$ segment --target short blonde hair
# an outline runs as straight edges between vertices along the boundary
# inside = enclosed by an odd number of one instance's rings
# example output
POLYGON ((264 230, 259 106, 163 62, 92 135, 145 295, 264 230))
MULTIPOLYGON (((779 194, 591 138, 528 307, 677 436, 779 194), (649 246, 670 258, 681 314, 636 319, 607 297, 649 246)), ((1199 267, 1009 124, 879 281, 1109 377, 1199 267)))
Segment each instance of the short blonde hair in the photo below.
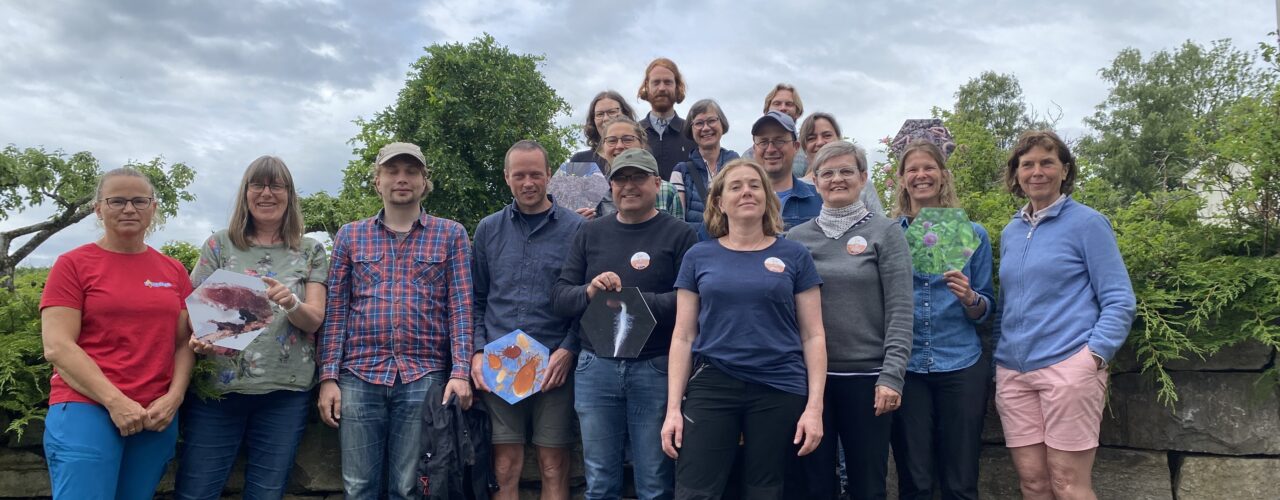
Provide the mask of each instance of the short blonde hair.
POLYGON ((765 192, 765 213, 762 219, 762 228, 765 236, 775 236, 782 233, 783 227, 781 213, 781 203, 774 190, 767 174, 761 165, 753 159, 745 158, 740 158, 731 161, 719 170, 715 175, 709 190, 704 216, 705 224, 708 234, 713 238, 718 238, 726 235, 729 231, 728 218, 718 206, 726 186, 726 180, 728 173, 738 168, 752 168, 761 179, 762 187, 765 192))

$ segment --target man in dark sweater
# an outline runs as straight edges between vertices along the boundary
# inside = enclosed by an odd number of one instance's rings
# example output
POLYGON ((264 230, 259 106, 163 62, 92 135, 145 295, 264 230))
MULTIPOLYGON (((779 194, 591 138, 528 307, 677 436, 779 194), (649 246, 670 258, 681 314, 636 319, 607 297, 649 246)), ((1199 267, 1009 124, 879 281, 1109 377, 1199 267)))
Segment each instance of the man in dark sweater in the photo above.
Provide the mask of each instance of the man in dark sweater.
POLYGON ((581 426, 588 498, 618 498, 622 494, 624 437, 629 439, 638 498, 671 498, 673 491, 673 464, 662 451, 659 436, 665 415, 667 358, 676 310, 674 283, 685 252, 698 241, 695 232, 683 221, 659 212, 655 206, 660 183, 656 161, 648 151, 630 148, 614 159, 609 181, 618 213, 588 222, 576 234, 559 277, 552 290, 553 310, 558 314, 578 319, 599 291, 616 291, 625 286, 639 288, 657 323, 637 359, 603 357, 585 336, 580 334, 581 350, 575 375, 575 406, 581 426))
POLYGON ((645 70, 645 78, 638 91, 638 98, 651 104, 651 110, 639 124, 645 129, 648 136, 648 143, 658 166, 658 173, 663 180, 668 180, 675 165, 688 159, 690 151, 697 147, 692 140, 684 137, 685 121, 677 115, 673 105, 683 102, 685 97, 686 85, 678 68, 674 62, 666 58, 659 58, 652 61, 645 70))

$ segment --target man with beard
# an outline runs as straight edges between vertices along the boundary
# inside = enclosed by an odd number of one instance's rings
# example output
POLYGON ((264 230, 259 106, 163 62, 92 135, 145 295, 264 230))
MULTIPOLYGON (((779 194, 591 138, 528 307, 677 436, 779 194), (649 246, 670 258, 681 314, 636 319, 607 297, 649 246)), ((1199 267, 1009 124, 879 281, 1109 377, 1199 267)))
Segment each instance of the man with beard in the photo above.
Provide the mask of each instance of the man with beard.
POLYGON ((343 225, 334 237, 325 319, 319 340, 319 411, 322 422, 339 430, 343 482, 346 498, 416 499, 424 405, 441 405, 453 398, 465 409, 471 406, 470 374, 472 322, 472 289, 469 242, 465 228, 457 222, 428 215, 420 206, 432 187, 424 156, 417 144, 393 143, 380 148, 374 167, 374 186, 384 205, 377 216, 343 225), (427 393, 435 385, 444 385, 442 401, 425 401, 427 393))
POLYGON ((795 128, 795 123, 791 116, 773 109, 756 121, 752 128, 754 157, 761 163, 769 177, 773 188, 780 200, 785 227, 788 230, 817 216, 821 210, 822 202, 814 186, 799 180, 793 173, 792 166, 794 158, 799 148, 795 128))
POLYGON ((545 149, 537 142, 525 139, 514 144, 505 155, 503 176, 514 198, 513 203, 481 220, 475 232, 473 268, 475 333, 475 353, 471 366, 473 382, 480 391, 489 410, 494 448, 494 467, 500 489, 492 496, 499 500, 513 500, 519 497, 519 483, 524 462, 524 445, 528 437, 536 447, 542 480, 541 498, 569 499, 570 446, 577 440, 573 428, 573 358, 577 355, 576 337, 568 334, 572 321, 552 313, 551 290, 559 275, 561 264, 584 219, 569 209, 554 204, 546 190, 551 173, 545 149), (519 328, 552 351, 541 391, 513 405, 491 393, 484 380, 482 369, 483 346, 519 328))
POLYGON ((650 149, 657 162, 660 176, 663 180, 668 180, 675 164, 688 160, 689 152, 697 146, 682 134, 687 123, 674 111, 674 105, 684 101, 686 89, 686 84, 676 64, 668 58, 659 58, 650 62, 645 72, 645 78, 638 92, 639 99, 650 103, 651 109, 647 116, 638 123, 646 130, 650 149))

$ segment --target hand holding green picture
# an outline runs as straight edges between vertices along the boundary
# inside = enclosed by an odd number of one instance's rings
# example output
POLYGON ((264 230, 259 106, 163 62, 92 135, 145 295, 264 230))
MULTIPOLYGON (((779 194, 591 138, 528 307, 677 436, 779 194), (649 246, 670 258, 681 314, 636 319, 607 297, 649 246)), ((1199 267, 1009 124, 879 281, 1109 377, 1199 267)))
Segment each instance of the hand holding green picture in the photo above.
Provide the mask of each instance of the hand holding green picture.
POLYGON ((914 270, 919 273, 940 275, 950 270, 962 270, 981 242, 964 210, 959 208, 922 208, 905 232, 912 257, 914 270))

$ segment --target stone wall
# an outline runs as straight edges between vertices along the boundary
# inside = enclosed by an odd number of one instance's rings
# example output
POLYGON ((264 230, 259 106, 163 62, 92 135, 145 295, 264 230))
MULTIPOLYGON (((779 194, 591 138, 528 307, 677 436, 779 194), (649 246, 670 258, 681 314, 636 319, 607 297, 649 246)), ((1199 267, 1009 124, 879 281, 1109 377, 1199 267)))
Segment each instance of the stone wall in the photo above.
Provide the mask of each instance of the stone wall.
MULTIPOLYGON (((1263 379, 1263 371, 1275 365, 1275 352, 1259 343, 1248 342, 1226 349, 1208 358, 1174 362, 1167 366, 1178 388, 1179 400, 1172 410, 1156 401, 1155 390, 1130 353, 1122 352, 1113 364, 1110 393, 1093 478, 1098 498, 1131 500, 1280 499, 1280 392, 1272 381, 1263 379)), ((341 476, 336 432, 313 420, 301 444, 288 498, 301 499, 341 498, 341 476)), ((9 435, 6 447, 0 447, 0 498, 48 497, 49 481, 39 442, 43 429, 36 424, 20 439, 9 435)), ((982 457, 980 485, 984 498, 1019 498, 1018 484, 993 406, 989 405, 982 457)), ((522 481, 522 498, 537 498, 538 475, 535 455, 528 453, 522 481)), ((576 498, 581 496, 584 483, 580 449, 575 449, 571 483, 576 498)), ((225 495, 236 499, 243 484, 243 464, 236 466, 225 495)), ((172 470, 160 487, 158 498, 167 498, 172 488, 172 470)), ((889 478, 890 490, 895 490, 893 477, 889 478)))

